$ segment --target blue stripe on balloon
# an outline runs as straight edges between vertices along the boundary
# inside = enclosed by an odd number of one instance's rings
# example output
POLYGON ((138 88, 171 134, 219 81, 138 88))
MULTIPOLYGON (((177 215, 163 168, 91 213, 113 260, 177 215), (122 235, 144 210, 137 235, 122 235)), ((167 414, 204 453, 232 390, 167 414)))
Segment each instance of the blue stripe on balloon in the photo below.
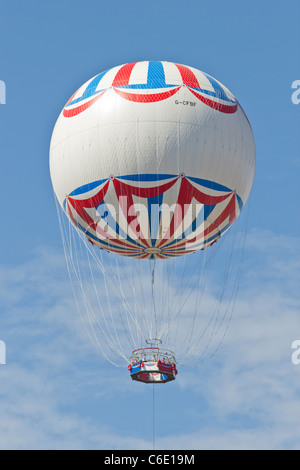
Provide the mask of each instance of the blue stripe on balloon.
POLYGON ((236 197, 238 202, 240 212, 242 210, 244 205, 242 200, 240 196, 236 193, 236 197))
POLYGON ((106 70, 95 77, 89 84, 84 91, 82 95, 78 98, 73 100, 72 102, 68 103, 68 107, 86 99, 96 95, 102 91, 104 90, 97 90, 96 92, 96 89, 99 84, 99 83, 104 76, 108 71, 109 70, 106 70))
POLYGON ((82 186, 81 186, 73 191, 68 195, 70 197, 85 193, 90 191, 98 186, 99 186, 108 180, 108 178, 105 178, 105 179, 94 181, 96 182, 89 183, 82 186))
POLYGON ((209 81, 213 87, 215 91, 214 96, 217 98, 233 103, 235 103, 235 101, 230 99, 225 92, 223 88, 214 78, 207 74, 203 72, 202 72, 209 81))
POLYGON ((133 175, 117 176, 116 178, 127 180, 138 181, 145 181, 143 182, 150 181, 158 181, 166 179, 171 179, 179 176, 175 174, 137 174, 133 175))
POLYGON ((141 84, 131 84, 119 86, 115 88, 138 89, 150 89, 169 88, 178 87, 178 84, 166 84, 165 79, 165 75, 164 68, 162 62, 156 61, 150 61, 148 66, 147 79, 147 83, 141 84))
POLYGON ((150 61, 149 64, 148 68, 147 81, 147 85, 152 88, 156 88, 165 87, 166 85, 164 68, 162 63, 157 61, 150 61))
POLYGON ((101 217, 107 224, 109 227, 115 231, 117 235, 121 237, 121 241, 122 239, 126 240, 140 248, 144 248, 145 247, 138 242, 134 240, 125 232, 123 230, 120 226, 117 221, 113 216, 110 211, 104 200, 95 208, 101 217))
POLYGON ((232 192, 232 189, 218 183, 208 180, 188 176, 187 178, 192 181, 202 186, 213 190, 220 191, 232 192))
POLYGON ((148 84, 137 84, 125 85, 117 86, 114 88, 134 89, 147 90, 151 89, 164 88, 173 88, 178 87, 178 84, 160 84, 159 86, 158 82, 156 87, 154 87, 151 83, 151 85, 147 83, 148 84))
POLYGON ((161 216, 161 212, 160 208, 162 203, 163 198, 163 194, 160 194, 160 195, 152 197, 153 198, 148 198, 148 210, 149 226, 152 245, 152 247, 155 247, 159 230, 161 216), (153 212, 155 214, 152 216, 153 212))
MULTIPOLYGON (((193 232, 202 224, 205 219, 206 221, 206 214, 205 210, 207 206, 203 206, 196 217, 194 219, 190 225, 178 238, 172 241, 166 245, 164 245, 164 248, 168 248, 177 243, 182 241, 189 235, 193 232)), ((212 206, 213 208, 216 206, 212 206)))
MULTIPOLYGON (((175 178, 178 177, 178 174, 136 174, 132 175, 124 175, 116 176, 117 179, 146 182, 149 181, 157 181, 175 178)), ((187 176, 188 180, 190 180, 204 187, 209 188, 213 190, 219 191, 232 192, 232 189, 218 183, 212 181, 194 177, 187 176)), ((73 196, 78 195, 90 191, 96 187, 99 186, 108 180, 107 178, 83 185, 71 192, 68 196, 72 197, 73 196)), ((237 195, 236 195, 239 201, 239 204, 243 204, 241 198, 237 195)))

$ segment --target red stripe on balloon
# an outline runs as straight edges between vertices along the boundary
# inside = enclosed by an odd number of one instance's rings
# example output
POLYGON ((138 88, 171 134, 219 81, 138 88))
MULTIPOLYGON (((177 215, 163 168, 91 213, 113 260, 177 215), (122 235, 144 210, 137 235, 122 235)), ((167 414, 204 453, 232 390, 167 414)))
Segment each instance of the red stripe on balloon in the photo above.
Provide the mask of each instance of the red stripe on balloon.
MULTIPOLYGON (((64 109, 63 112, 64 117, 68 117, 67 118, 75 116, 79 114, 87 109, 91 106, 104 94, 106 90, 105 90, 94 97, 94 98, 87 102, 81 105, 74 108, 68 109, 64 109)), ((69 101, 66 106, 67 106, 70 101, 71 103, 72 97, 69 101)))
POLYGON ((141 230, 140 229, 139 234, 137 229, 139 225, 137 219, 132 196, 133 193, 130 191, 128 191, 127 185, 119 182, 118 180, 114 179, 113 182, 116 194, 121 208, 126 219, 128 224, 132 230, 139 241, 149 248, 150 246, 146 239, 141 230), (133 213, 129 215, 129 210, 133 213))
MULTIPOLYGON (((214 222, 206 229, 201 233, 196 236, 192 239, 177 245, 176 244, 177 248, 182 248, 201 239, 206 237, 224 222, 229 217, 229 224, 233 224, 236 219, 236 197, 234 193, 232 196, 228 204, 224 210, 214 222)), ((203 243, 205 244, 205 239, 203 243)))
POLYGON ((174 179, 167 183, 157 186, 145 188, 133 186, 115 179, 114 180, 114 184, 116 191, 123 196, 127 196, 132 195, 144 198, 151 198, 160 195, 172 187, 177 181, 179 177, 175 177, 174 179))
POLYGON ((183 84, 187 86, 196 88, 200 89, 201 88, 197 79, 195 75, 189 67, 179 64, 175 64, 179 71, 181 75, 183 82, 183 84))
POLYGON ((100 191, 95 195, 89 198, 80 200, 68 196, 68 203, 72 205, 72 206, 81 218, 90 226, 94 222, 92 218, 88 214, 85 210, 85 208, 93 208, 98 206, 103 200, 106 194, 109 184, 109 180, 100 191))
POLYGON ((209 99, 201 95, 194 90, 190 89, 191 92, 201 101, 205 104, 214 109, 220 112, 227 114, 232 114, 236 112, 237 110, 237 104, 231 105, 226 105, 209 99))
POLYGON ((142 103, 148 103, 161 101, 166 99, 172 96, 177 93, 180 88, 180 87, 175 88, 175 89, 165 92, 146 94, 141 94, 124 92, 124 91, 116 88, 114 89, 117 94, 123 98, 129 101, 137 102, 142 103))
POLYGON ((183 178, 181 184, 178 196, 174 213, 168 230, 158 246, 160 247, 167 242, 171 238, 186 214, 188 210, 193 198, 197 200, 200 203, 206 205, 214 205, 223 201, 231 196, 233 192, 220 196, 214 196, 208 195, 200 191, 189 182, 187 178, 183 178))
POLYGON ((117 73, 113 81, 112 86, 114 87, 121 86, 125 86, 129 84, 129 82, 130 76, 134 66, 136 65, 136 62, 132 63, 130 63, 123 66, 120 69, 117 73))

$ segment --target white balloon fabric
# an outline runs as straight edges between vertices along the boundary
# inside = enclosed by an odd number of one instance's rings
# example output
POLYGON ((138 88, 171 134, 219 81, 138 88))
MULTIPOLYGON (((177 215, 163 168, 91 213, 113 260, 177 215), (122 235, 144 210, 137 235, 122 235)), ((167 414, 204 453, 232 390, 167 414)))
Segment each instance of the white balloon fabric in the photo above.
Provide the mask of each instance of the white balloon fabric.
POLYGON ((214 78, 192 67, 164 61, 144 61, 117 66, 90 79, 73 94, 59 116, 52 135, 50 153, 50 168, 53 187, 58 200, 72 222, 94 245, 114 253, 140 259, 163 259, 191 253, 214 243, 237 219, 250 193, 255 173, 255 145, 250 124, 241 106, 229 90, 214 78))

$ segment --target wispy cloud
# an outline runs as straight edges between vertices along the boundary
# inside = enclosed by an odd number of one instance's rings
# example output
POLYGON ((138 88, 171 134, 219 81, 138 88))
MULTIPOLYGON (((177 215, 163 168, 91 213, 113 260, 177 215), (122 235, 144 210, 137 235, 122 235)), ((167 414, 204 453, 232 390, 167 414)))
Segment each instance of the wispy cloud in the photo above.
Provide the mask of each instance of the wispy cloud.
POLYGON ((299 241, 295 237, 277 236, 269 231, 254 230, 250 233, 247 241, 246 268, 233 318, 219 354, 215 358, 196 379, 194 373, 180 384, 187 388, 192 384, 206 400, 220 426, 221 433, 213 429, 199 435, 199 445, 210 448, 299 448, 300 434, 297 424, 300 418, 300 409, 297 403, 299 398, 299 370, 291 362, 291 345, 294 338, 300 335, 299 322, 300 301, 298 293, 299 277, 299 260, 297 256, 299 241), (256 253, 261 253, 259 258, 256 253))
MULTIPOLYGON (((0 337, 7 344, 7 364, 0 366, 0 449, 62 448, 129 449, 152 448, 151 433, 143 434, 138 420, 132 413, 132 405, 149 399, 149 388, 131 382, 126 370, 115 368, 105 362, 89 342, 75 305, 62 254, 48 248, 40 248, 32 255, 31 260, 16 266, 2 266, 0 270, 2 306, 0 337), (122 416, 122 425, 117 416, 122 416)), ((296 286, 299 278, 297 254, 298 239, 255 230, 249 233, 246 244, 244 269, 234 313, 227 333, 217 354, 206 364, 199 368, 181 368, 176 381, 157 392, 157 396, 163 396, 165 405, 162 412, 167 414, 172 402, 177 401, 177 424, 184 423, 177 432, 168 427, 167 418, 157 423, 156 447, 164 449, 263 448, 299 448, 300 436, 298 424, 300 418, 299 399, 299 368, 291 363, 291 343, 299 334, 299 298, 296 286)))

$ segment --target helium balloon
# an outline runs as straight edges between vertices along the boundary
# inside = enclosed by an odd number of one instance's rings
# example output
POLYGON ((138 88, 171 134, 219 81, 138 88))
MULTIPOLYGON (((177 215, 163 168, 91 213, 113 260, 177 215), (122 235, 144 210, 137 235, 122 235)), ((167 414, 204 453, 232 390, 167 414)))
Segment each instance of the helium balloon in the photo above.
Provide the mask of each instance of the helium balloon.
POLYGON ((50 163, 53 186, 58 199, 74 225, 95 245, 117 254, 146 259, 152 258, 161 259, 190 253, 213 244, 236 220, 248 197, 252 186, 255 168, 255 147, 251 127, 246 116, 238 102, 227 88, 209 75, 194 68, 175 63, 150 61, 125 64, 106 71, 89 80, 72 95, 59 116, 51 140, 50 163))
POLYGON ((116 357, 128 360, 128 347, 132 351, 129 368, 132 379, 144 382, 166 382, 174 379, 177 373, 179 341, 182 345, 181 360, 194 354, 201 358, 218 336, 227 331, 226 317, 228 308, 221 314, 221 305, 225 300, 225 285, 232 277, 228 262, 224 271, 224 285, 219 278, 220 269, 216 270, 213 287, 220 285, 219 295, 208 289, 210 295, 204 296, 205 286, 200 285, 207 271, 206 252, 238 219, 251 191, 255 170, 255 145, 251 126, 240 104, 231 92, 215 78, 193 67, 165 61, 145 61, 124 64, 105 71, 88 80, 69 99, 59 115, 52 136, 50 150, 50 172, 56 200, 88 248, 89 270, 87 280, 77 270, 80 264, 71 233, 66 236, 65 247, 69 244, 69 271, 75 270, 76 293, 81 292, 84 306, 88 314, 91 336, 103 353, 113 364, 116 357), (98 274, 91 274, 94 264, 98 265, 102 281, 98 281, 98 274), (208 302, 216 299, 214 304, 209 315, 208 302), (162 350, 161 342, 173 349, 162 350), (89 288, 94 289, 90 297, 87 292, 89 288), (125 260, 122 267, 119 260, 125 260), (202 308, 199 299, 202 295, 202 308))

